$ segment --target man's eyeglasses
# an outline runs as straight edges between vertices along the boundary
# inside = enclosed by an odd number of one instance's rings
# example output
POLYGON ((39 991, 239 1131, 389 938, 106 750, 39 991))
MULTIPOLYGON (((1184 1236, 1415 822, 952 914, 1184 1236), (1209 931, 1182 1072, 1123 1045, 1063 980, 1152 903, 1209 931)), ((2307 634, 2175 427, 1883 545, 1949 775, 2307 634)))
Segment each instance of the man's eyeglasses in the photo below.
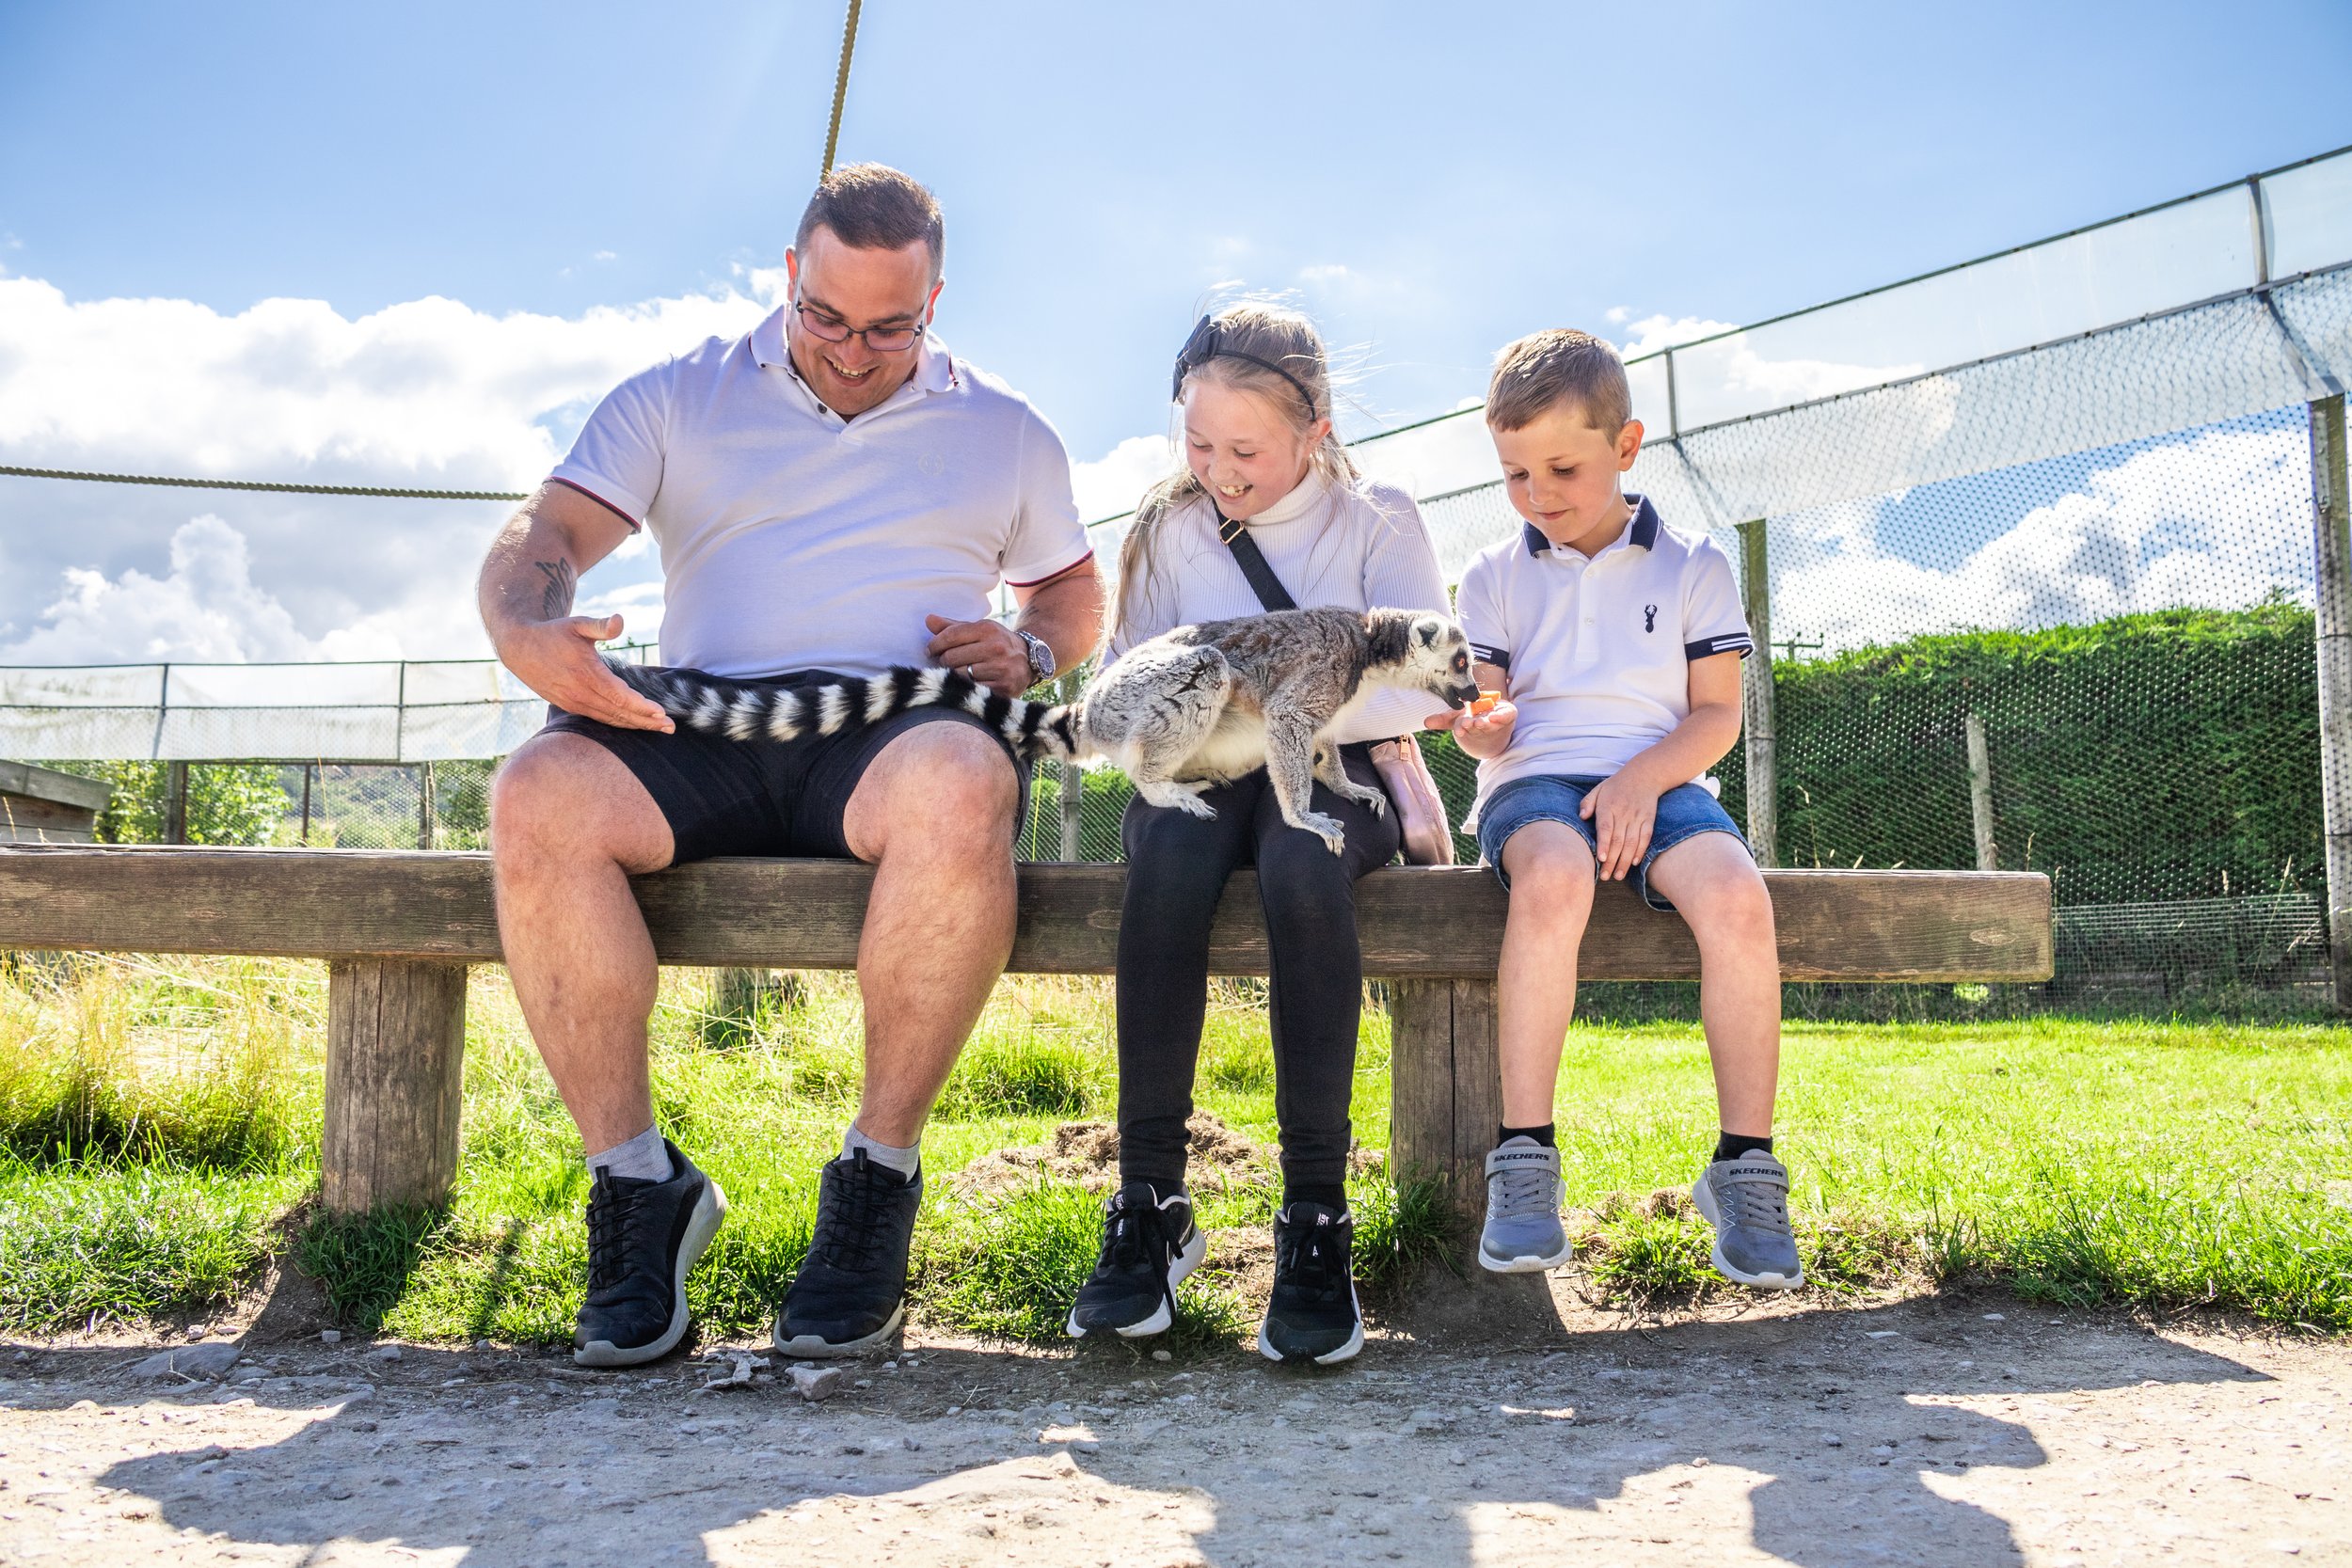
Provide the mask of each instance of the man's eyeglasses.
POLYGON ((821 341, 839 344, 853 337, 861 337, 868 348, 877 353, 903 352, 921 340, 926 327, 922 323, 880 325, 858 328, 795 300, 791 306, 804 329, 821 341))

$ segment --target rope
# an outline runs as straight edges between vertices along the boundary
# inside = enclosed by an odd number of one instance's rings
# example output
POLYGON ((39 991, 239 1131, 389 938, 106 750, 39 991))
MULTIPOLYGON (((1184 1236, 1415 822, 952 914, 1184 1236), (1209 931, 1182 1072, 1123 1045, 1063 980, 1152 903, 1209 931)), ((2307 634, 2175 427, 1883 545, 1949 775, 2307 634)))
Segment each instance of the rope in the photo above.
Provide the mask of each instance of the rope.
POLYGON ((863 0, 850 0, 823 159, 820 179, 829 174, 834 165, 860 12, 863 0))
POLYGON ((148 476, 0 466, 0 476, 269 493, 479 501, 520 501, 530 498, 524 493, 311 484, 161 476, 148 476))

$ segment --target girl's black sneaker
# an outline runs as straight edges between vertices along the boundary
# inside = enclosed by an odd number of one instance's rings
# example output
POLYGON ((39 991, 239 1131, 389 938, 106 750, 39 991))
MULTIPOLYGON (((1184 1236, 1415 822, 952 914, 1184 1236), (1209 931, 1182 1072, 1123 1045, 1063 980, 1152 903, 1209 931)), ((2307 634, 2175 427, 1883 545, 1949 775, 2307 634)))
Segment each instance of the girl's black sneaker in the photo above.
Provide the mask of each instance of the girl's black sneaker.
POLYGON ((589 1291, 576 1320, 575 1362, 584 1367, 626 1367, 652 1361, 676 1348, 690 1323, 683 1282, 714 1236, 727 1210, 723 1191, 673 1144, 664 1142, 674 1167, 671 1180, 661 1182, 618 1178, 598 1170, 588 1201, 589 1291))
POLYGON ((1163 1333, 1172 1324, 1175 1288, 1205 1256, 1205 1238, 1195 1225, 1188 1195, 1181 1191, 1161 1198, 1148 1181, 1129 1181, 1105 1202, 1104 1234, 1097 1264, 1080 1291, 1065 1328, 1073 1338, 1106 1331, 1128 1338, 1163 1333))
POLYGON ((1302 1200, 1279 1212, 1275 1222, 1275 1277, 1259 1338, 1260 1353, 1271 1360, 1331 1365, 1354 1357, 1363 1346, 1363 1328, 1351 1273, 1353 1215, 1302 1200))

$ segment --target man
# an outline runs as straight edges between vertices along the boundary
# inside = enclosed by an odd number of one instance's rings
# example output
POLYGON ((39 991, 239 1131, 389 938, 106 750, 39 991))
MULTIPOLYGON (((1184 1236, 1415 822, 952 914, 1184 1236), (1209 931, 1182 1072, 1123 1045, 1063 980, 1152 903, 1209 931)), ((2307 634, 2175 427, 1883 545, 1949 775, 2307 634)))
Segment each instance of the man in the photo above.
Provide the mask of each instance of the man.
POLYGON ((943 220, 930 192, 898 171, 865 164, 832 171, 810 201, 786 260, 790 300, 742 339, 712 341, 623 382, 593 413, 566 458, 499 534, 480 577, 481 610, 501 661, 561 711, 499 771, 491 806, 499 913, 508 963, 528 1024, 589 1152, 589 1292, 576 1329, 576 1360, 590 1366, 635 1365, 668 1353, 688 1326, 683 1282, 725 1212, 719 1187, 653 1128, 645 1026, 656 993, 656 957, 626 878, 718 853, 854 857, 877 867, 859 954, 866 1032, 866 1086, 839 1158, 824 1166, 813 1245, 779 1312, 775 1343, 792 1356, 851 1355, 897 1331, 920 1189, 919 1131, 1012 945, 1020 776, 1003 742, 964 713, 929 707, 839 736, 746 744, 685 731, 606 671, 595 650, 622 622, 570 614, 576 579, 644 523, 660 548, 665 576, 664 655, 675 664, 735 678, 875 673, 893 664, 948 664, 1012 695, 1090 650, 1104 602, 1058 436, 1024 399, 949 353, 929 331, 942 282, 943 220), (985 616, 997 583, 1010 584, 1020 610, 1012 628, 985 616))

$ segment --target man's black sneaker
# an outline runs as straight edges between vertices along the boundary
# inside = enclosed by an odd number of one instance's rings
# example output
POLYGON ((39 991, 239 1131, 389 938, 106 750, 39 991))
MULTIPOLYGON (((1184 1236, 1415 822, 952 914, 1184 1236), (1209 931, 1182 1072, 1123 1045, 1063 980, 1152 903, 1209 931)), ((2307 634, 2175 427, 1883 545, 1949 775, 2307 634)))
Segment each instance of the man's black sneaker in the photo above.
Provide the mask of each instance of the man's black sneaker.
POLYGON ((1353 1225, 1352 1215, 1302 1200, 1279 1212, 1275 1222, 1275 1276, 1259 1338, 1259 1351, 1270 1360, 1329 1365, 1354 1357, 1362 1349, 1363 1330, 1350 1269, 1353 1225))
POLYGON ((1148 1181, 1127 1182, 1106 1201, 1104 1233, 1098 1262, 1079 1292, 1066 1326, 1073 1338, 1105 1330, 1131 1338, 1163 1333, 1172 1324, 1175 1288, 1205 1257, 1206 1239, 1195 1225, 1189 1196, 1181 1191, 1160 1198, 1148 1181))
POLYGON ((688 1329, 685 1278, 713 1239, 727 1209, 719 1185, 664 1140, 674 1169, 670 1180, 660 1182, 596 1174, 587 1208, 590 1290, 575 1323, 575 1362, 585 1367, 625 1367, 651 1361, 675 1350, 688 1329))
POLYGON ((782 1305, 773 1336, 774 1348, 787 1355, 808 1359, 854 1355, 882 1343, 897 1331, 904 1314, 904 1294, 912 1233, 921 1200, 921 1176, 908 1177, 871 1160, 862 1148, 851 1157, 834 1159, 822 1168, 818 1215, 810 1248, 782 1305))

